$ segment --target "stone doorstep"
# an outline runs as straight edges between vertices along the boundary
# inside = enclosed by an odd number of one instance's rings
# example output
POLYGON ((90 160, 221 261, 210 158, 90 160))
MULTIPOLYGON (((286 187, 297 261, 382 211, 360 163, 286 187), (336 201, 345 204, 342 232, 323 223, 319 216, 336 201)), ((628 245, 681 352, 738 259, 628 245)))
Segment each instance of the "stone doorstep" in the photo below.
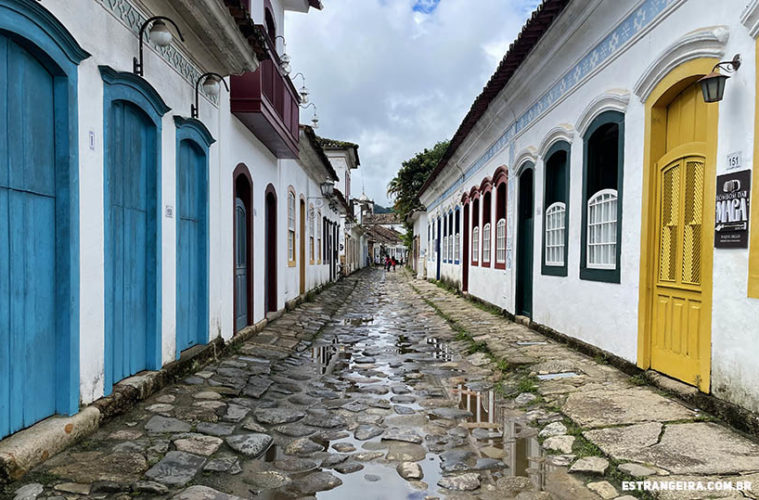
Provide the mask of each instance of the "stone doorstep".
POLYGON ((273 321, 283 316, 286 311, 283 308, 254 325, 247 327, 233 337, 225 344, 221 337, 217 337, 206 345, 200 346, 157 371, 146 371, 123 380, 114 386, 112 394, 94 401, 71 417, 52 416, 29 427, 0 440, 0 484, 17 481, 35 467, 94 432, 102 425, 113 418, 126 412, 164 387, 175 382, 194 370, 216 358, 231 346, 243 343, 253 337, 273 321))

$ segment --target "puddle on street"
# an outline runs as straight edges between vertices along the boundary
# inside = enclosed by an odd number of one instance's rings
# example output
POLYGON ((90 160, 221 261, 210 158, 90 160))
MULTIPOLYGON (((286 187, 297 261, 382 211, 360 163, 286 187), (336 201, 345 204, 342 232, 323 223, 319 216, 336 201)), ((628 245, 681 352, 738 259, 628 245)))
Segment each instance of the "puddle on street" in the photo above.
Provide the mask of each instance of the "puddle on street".
POLYGON ((314 345, 311 349, 311 360, 318 365, 320 374, 322 375, 327 374, 331 367, 331 363, 334 357, 339 351, 340 344, 338 342, 338 338, 335 336, 329 344, 324 344, 314 345))
POLYGON ((528 477, 535 487, 542 491, 545 487, 547 474, 558 468, 546 463, 546 455, 537 438, 537 430, 527 425, 523 415, 513 415, 511 410, 507 410, 496 402, 496 395, 493 390, 476 391, 468 389, 464 384, 459 384, 450 389, 451 396, 458 400, 458 408, 472 412, 472 416, 467 418, 464 426, 468 428, 470 434, 481 450, 487 450, 482 455, 502 459, 507 468, 493 472, 493 477, 514 476, 528 477))
POLYGON ((415 500, 420 500, 437 493, 439 489, 437 483, 442 477, 439 458, 435 455, 428 455, 425 459, 419 462, 424 474, 422 481, 430 487, 424 490, 417 490, 407 481, 400 476, 395 469, 395 462, 387 465, 375 463, 365 463, 363 470, 349 474, 336 474, 344 482, 341 486, 333 490, 317 493, 316 498, 321 499, 333 499, 392 500, 400 499, 415 500))
POLYGON ((360 326, 375 322, 373 317, 347 317, 343 320, 345 325, 360 326))

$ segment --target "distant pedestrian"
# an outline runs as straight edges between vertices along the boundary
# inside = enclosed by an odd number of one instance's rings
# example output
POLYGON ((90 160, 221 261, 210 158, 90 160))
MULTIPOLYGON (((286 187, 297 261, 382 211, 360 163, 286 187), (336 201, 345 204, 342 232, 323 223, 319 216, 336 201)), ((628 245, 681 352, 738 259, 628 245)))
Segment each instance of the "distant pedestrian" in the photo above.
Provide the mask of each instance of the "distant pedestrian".
POLYGON ((395 257, 393 257, 391 258, 392 270, 394 271, 397 264, 395 257))
POLYGON ((387 255, 385 258, 384 265, 385 272, 390 270, 390 259, 387 255))

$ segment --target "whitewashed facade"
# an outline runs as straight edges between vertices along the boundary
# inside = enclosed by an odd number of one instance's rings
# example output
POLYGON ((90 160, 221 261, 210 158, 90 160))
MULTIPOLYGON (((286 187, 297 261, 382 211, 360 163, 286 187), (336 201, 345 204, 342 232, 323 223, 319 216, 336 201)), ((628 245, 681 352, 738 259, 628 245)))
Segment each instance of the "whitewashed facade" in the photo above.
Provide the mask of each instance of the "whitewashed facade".
MULTIPOLYGON (((34 232, 55 234, 55 239, 26 250, 26 254, 55 266, 55 273, 38 273, 39 284, 28 285, 28 279, 1 282, 3 287, 23 287, 27 297, 57 289, 58 297, 49 302, 56 326, 30 325, 25 334, 36 329, 48 337, 36 339, 48 347, 37 358, 24 360, 7 350, 21 330, 12 321, 13 311, 28 309, 30 303, 2 302, 0 321, 0 439, 55 413, 68 414, 111 392, 114 383, 143 370, 155 370, 179 358, 182 350, 220 338, 226 340, 284 309, 286 303, 338 277, 338 227, 346 211, 334 195, 323 191, 338 179, 311 128, 298 125, 299 98, 285 72, 264 56, 281 54, 285 10, 305 12, 322 6, 317 0, 145 0, 41 2, 29 0, 0 0, 0 44, 5 55, 3 74, 20 75, 37 94, 29 101, 21 88, 8 93, 4 78, 1 108, 13 110, 9 117, 20 124, 21 135, 8 135, 12 129, 3 122, 2 156, 24 150, 21 163, 3 166, 0 187, 0 248, 18 247, 32 228, 7 215, 8 192, 23 192, 33 206, 39 194, 13 184, 33 158, 26 141, 58 151, 45 175, 59 184, 50 195, 59 199, 47 230, 42 221, 34 232), (140 27, 152 16, 164 16, 173 41, 161 48, 145 35, 143 76, 133 74, 140 27), (295 266, 288 262, 288 194, 291 190, 306 205, 305 218, 297 212, 296 247, 304 243, 307 258, 295 255, 295 266), (267 65, 275 90, 290 100, 283 112, 255 83, 267 65), (207 93, 199 77, 210 71, 224 77, 218 96, 207 93), (33 381, 26 375, 28 366, 51 366, 33 381), (55 108, 56 125, 47 130, 46 104, 55 108), (192 118, 197 81, 199 81, 198 119, 192 118), (134 332, 119 317, 129 317, 141 332, 134 332), (39 89, 51 83, 57 91, 49 95, 39 89), (128 284, 130 273, 144 273, 128 284)), ((15 255, 0 252, 1 274, 20 272, 15 255)))
MULTIPOLYGON (((652 368, 745 408, 759 411, 759 372, 755 369, 759 348, 759 333, 756 282, 759 235, 755 210, 751 209, 750 248, 714 248, 714 209, 718 174, 754 169, 756 155, 757 1, 651 0, 618 3, 594 0, 586 2, 543 1, 542 9, 561 10, 497 91, 485 110, 471 111, 474 117, 420 196, 426 212, 413 215, 415 235, 421 240, 417 276, 449 280, 476 297, 549 328, 607 351, 643 368, 652 368), (700 147, 700 154, 680 160, 704 175, 698 220, 667 224, 659 217, 665 190, 656 169, 674 158, 660 125, 674 138, 676 124, 682 131, 693 129, 698 140, 683 141, 682 151, 700 147), (617 179, 595 182, 588 175, 590 142, 601 115, 618 121, 619 162, 606 160, 617 179), (731 60, 738 53, 742 63, 727 82, 722 102, 704 104, 697 81, 719 61, 731 60), (679 292, 658 292, 658 303, 647 290, 665 290, 667 241, 673 242, 673 285, 690 273, 694 286, 669 286, 679 292), (556 182, 550 162, 559 148, 566 157, 564 184, 556 182), (506 187, 502 216, 496 214, 498 175, 506 187), (491 198, 490 220, 473 220, 475 209, 482 218, 486 192, 491 198), (698 118, 675 115, 677 109, 697 109, 698 118), (532 236, 525 236, 529 223, 519 207, 523 201, 532 224, 532 236), (684 236, 665 241, 673 227, 682 227, 684 236), (531 307, 524 307, 525 283, 531 287, 531 307), (701 243, 695 258, 686 245, 701 243), (596 239, 593 250, 586 234, 593 231, 596 239), (446 215, 458 221, 448 230, 446 215), (604 212, 589 212, 597 206, 609 208, 604 212), (687 294, 698 288, 698 300, 687 294), (500 218, 506 234, 498 233, 500 218), (526 192, 531 175, 532 195, 526 192)), ((683 166, 683 182, 692 182, 683 166)))

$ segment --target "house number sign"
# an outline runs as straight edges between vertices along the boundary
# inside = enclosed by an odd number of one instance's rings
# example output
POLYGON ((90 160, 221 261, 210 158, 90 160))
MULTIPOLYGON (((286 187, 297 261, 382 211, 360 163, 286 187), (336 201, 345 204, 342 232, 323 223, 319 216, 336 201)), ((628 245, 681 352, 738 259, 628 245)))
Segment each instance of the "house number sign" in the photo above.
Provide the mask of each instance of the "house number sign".
POLYGON ((728 173, 717 177, 716 189, 715 248, 748 248, 748 232, 750 208, 750 193, 751 173, 750 169, 728 173))

